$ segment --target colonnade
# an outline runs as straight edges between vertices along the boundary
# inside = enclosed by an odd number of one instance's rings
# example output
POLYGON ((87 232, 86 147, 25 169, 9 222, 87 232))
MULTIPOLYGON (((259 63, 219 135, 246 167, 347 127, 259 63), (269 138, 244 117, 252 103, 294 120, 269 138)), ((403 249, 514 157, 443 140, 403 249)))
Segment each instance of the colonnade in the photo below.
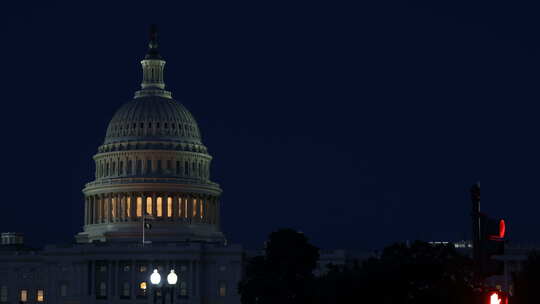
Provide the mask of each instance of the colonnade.
POLYGON ((119 193, 110 193, 87 196, 85 206, 85 225, 108 223, 141 221, 143 216, 150 216, 154 220, 191 222, 196 223, 219 224, 219 201, 217 197, 209 195, 199 194, 173 193, 141 192, 137 192, 127 193, 121 192, 119 193))

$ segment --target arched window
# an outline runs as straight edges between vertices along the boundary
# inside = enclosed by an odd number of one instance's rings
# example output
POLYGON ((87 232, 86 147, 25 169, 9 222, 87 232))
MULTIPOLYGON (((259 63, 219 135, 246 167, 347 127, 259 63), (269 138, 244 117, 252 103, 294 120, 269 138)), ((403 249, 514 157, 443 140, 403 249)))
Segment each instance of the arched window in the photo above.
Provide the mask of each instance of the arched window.
POLYGON ((172 171, 172 162, 171 160, 167 160, 166 163, 167 174, 170 174, 172 171))
POLYGON ((150 215, 152 215, 152 199, 151 197, 147 197, 146 202, 146 213, 150 215))
POLYGON ((112 170, 111 175, 117 175, 116 167, 116 163, 114 160, 112 163, 112 170))
POLYGON ((131 216, 131 197, 128 196, 125 200, 126 200, 126 212, 125 214, 126 218, 130 218, 131 216))
POLYGON ((204 214, 203 212, 204 208, 203 209, 204 200, 200 200, 200 205, 199 203, 200 207, 200 212, 199 212, 201 220, 203 218, 204 214))
POLYGON ((162 173, 162 160, 157 160, 157 167, 156 169, 157 173, 162 173))
POLYGON ((142 197, 138 196, 140 197, 137 197, 136 206, 136 216, 138 217, 142 217, 142 209, 143 211, 142 204, 142 197))
POLYGON ((158 218, 163 216, 163 208, 162 210, 163 204, 163 198, 161 197, 157 197, 156 208, 158 218))
POLYGON ((192 217, 196 217, 197 211, 197 199, 193 199, 193 204, 192 217))
POLYGON ((112 218, 111 220, 115 219, 117 214, 117 199, 115 198, 111 198, 110 200, 111 204, 112 218))
POLYGON ((152 161, 151 159, 147 159, 146 170, 146 174, 150 174, 152 171, 152 161))
POLYGON ((184 174, 185 176, 189 176, 189 165, 188 161, 185 161, 184 164, 184 174))
POLYGON ((122 161, 120 161, 119 166, 119 175, 123 175, 124 173, 124 162, 122 161))
POLYGON ((132 161, 131 159, 127 161, 127 165, 126 172, 127 175, 131 175, 132 173, 132 161))
POLYGON ((140 159, 136 161, 136 174, 138 175, 142 175, 142 159, 141 161, 140 159))
POLYGON ((167 217, 171 218, 173 214, 173 199, 172 197, 168 197, 167 200, 167 217))

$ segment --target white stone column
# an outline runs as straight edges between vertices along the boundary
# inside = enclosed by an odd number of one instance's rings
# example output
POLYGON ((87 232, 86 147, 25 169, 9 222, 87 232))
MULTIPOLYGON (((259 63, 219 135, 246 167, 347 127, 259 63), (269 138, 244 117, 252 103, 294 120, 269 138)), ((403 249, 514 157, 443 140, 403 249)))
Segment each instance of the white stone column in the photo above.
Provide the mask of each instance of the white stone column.
POLYGON ((119 217, 121 222, 125 222, 126 220, 126 205, 124 193, 119 193, 118 195, 118 199, 120 203, 120 209, 119 207, 120 213, 120 217, 119 217))
POLYGON ((187 212, 187 208, 185 196, 180 196, 179 199, 180 215, 182 218, 186 218, 187 212))
POLYGON ((137 195, 134 195, 134 193, 130 193, 130 220, 133 221, 138 217, 136 217, 137 199, 137 195))
POLYGON ((87 197, 85 197, 84 210, 84 225, 88 225, 88 218, 89 214, 88 210, 89 206, 89 198, 87 197))
POLYGON ((155 217, 157 217, 157 196, 155 192, 153 193, 152 194, 152 215, 155 217))
POLYGON ((204 200, 203 211, 204 209, 203 215, 204 219, 204 223, 209 223, 209 215, 208 213, 210 208, 209 207, 209 197, 207 196, 205 196, 204 200))
POLYGON ((98 211, 99 205, 99 196, 95 195, 93 197, 94 204, 93 202, 93 224, 98 224, 99 222, 99 215, 98 211))
POLYGON ((216 224, 218 227, 219 228, 221 223, 220 206, 219 207, 220 203, 219 200, 216 196, 215 200, 216 208, 216 224))
POLYGON ((112 217, 111 219, 112 211, 112 194, 108 194, 106 195, 105 204, 105 208, 106 214, 105 219, 106 217, 106 223, 108 223, 112 222, 112 217))
POLYGON ((87 225, 91 224, 92 220, 92 197, 87 197, 86 200, 87 198, 86 215, 86 225, 87 225))
POLYGON ((97 214, 97 223, 103 223, 104 221, 104 202, 104 198, 103 194, 98 194, 97 197, 98 201, 96 210, 97 214))
POLYGON ((193 213, 194 221, 198 223, 199 221, 200 223, 200 199, 198 195, 194 195, 194 200, 196 200, 196 205, 194 201, 193 205, 194 211, 193 213))
POLYGON ((142 221, 142 216, 144 216, 146 211, 146 201, 147 197, 146 193, 142 192, 140 195, 141 199, 141 208, 142 210, 141 219, 142 221))
POLYGON ((177 194, 173 194, 172 197, 172 220, 175 221, 178 219, 179 208, 179 203, 178 196, 177 194))
POLYGON ((187 217, 191 219, 192 222, 193 218, 193 196, 189 194, 187 196, 187 217))

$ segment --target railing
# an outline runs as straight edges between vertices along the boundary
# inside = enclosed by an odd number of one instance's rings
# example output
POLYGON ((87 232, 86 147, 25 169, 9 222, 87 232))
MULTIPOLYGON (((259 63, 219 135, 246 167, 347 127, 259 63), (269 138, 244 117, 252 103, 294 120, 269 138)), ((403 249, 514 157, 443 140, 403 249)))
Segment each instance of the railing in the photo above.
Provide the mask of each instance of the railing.
POLYGON ((148 178, 120 178, 102 179, 87 183, 84 187, 91 187, 101 185, 115 185, 120 184, 143 183, 173 183, 209 186, 212 187, 219 187, 219 184, 212 182, 201 181, 200 179, 182 178, 148 178))

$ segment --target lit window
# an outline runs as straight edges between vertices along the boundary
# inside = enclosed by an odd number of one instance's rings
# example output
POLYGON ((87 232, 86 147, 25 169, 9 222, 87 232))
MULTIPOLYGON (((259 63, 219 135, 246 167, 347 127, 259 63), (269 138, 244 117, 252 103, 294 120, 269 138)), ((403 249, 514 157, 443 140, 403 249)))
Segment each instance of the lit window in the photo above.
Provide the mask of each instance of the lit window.
POLYGON ((203 218, 204 214, 203 213, 203 202, 201 199, 199 206, 200 204, 200 218, 203 218))
POLYGON ((126 217, 131 217, 131 199, 129 196, 126 200, 126 217))
POLYGON ((195 199, 193 199, 193 212, 192 217, 195 217, 196 216, 197 208, 197 200, 195 199))
POLYGON ((220 297, 225 297, 227 292, 226 283, 227 282, 221 281, 220 280, 219 286, 219 290, 218 292, 220 297))
POLYGON ((158 197, 157 200, 156 205, 157 211, 157 215, 158 217, 162 217, 163 216, 162 209, 163 205, 163 201, 162 197, 158 197))
POLYGON ((139 268, 139 271, 142 272, 146 272, 147 271, 147 267, 143 265, 142 264, 139 268))
POLYGON ((37 291, 36 298, 37 302, 44 302, 45 297, 44 294, 44 290, 42 289, 38 289, 37 291))
POLYGON ((7 286, 4 286, 0 287, 0 302, 5 303, 7 302, 8 298, 8 290, 7 286))
POLYGON ((139 288, 142 290, 146 290, 147 288, 147 284, 146 282, 142 282, 139 284, 139 288))
POLYGON ((66 284, 62 284, 60 287, 60 296, 64 297, 67 296, 67 286, 66 284))
POLYGON ((28 300, 28 290, 23 289, 23 290, 20 291, 20 302, 27 302, 28 300))
POLYGON ((141 197, 137 197, 136 208, 136 216, 138 217, 142 217, 142 199, 141 197))
POLYGON ((172 205, 173 201, 172 197, 168 197, 167 200, 167 217, 172 217, 173 211, 172 205))
POLYGON ((112 217, 115 218, 116 216, 116 206, 117 200, 114 198, 113 197, 110 201, 112 206, 111 205, 112 213, 112 217))
POLYGON ((151 197, 147 197, 146 202, 146 213, 150 215, 152 215, 152 199, 151 197))

